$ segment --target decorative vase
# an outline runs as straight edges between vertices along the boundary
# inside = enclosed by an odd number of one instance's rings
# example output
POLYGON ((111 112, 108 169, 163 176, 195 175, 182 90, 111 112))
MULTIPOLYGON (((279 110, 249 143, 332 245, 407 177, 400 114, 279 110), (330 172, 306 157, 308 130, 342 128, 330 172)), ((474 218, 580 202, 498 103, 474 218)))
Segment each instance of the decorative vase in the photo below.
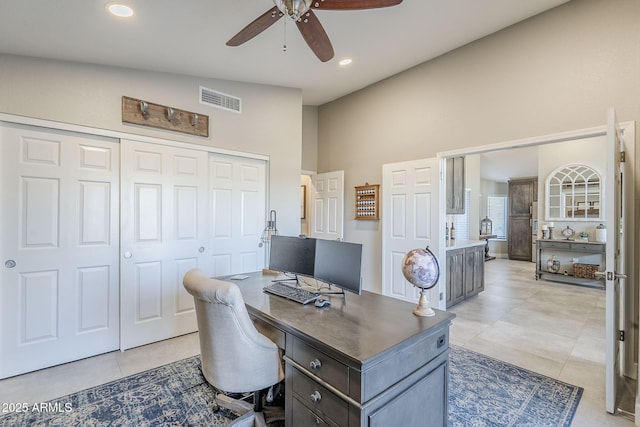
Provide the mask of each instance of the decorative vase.
POLYGON ((553 273, 558 273, 560 269, 560 261, 553 255, 547 262, 547 271, 553 273))

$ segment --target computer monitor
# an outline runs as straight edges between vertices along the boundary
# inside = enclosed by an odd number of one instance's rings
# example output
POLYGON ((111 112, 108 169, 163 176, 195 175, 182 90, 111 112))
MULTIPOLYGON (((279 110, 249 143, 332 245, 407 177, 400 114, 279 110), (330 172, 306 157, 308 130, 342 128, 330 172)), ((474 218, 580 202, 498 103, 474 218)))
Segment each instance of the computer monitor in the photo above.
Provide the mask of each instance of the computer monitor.
POLYGON ((329 240, 317 239, 316 244, 314 278, 330 284, 335 285, 344 290, 359 294, 361 293, 361 270, 362 248, 361 244, 329 240))
POLYGON ((314 275, 314 267, 316 247, 316 239, 276 235, 271 237, 270 246, 270 252, 269 269, 289 273, 304 275, 310 277, 314 275))

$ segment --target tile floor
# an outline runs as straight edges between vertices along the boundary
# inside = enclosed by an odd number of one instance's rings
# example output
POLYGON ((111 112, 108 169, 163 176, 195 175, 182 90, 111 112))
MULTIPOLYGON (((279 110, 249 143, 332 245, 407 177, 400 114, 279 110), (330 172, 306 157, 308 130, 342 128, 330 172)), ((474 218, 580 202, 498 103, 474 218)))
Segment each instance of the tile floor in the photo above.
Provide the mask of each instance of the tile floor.
MULTIPOLYGON (((534 280, 534 263, 497 259, 486 264, 486 283, 484 292, 450 309, 457 315, 451 329, 451 343, 458 345, 585 388, 585 390, 573 423, 575 427, 634 426, 633 422, 621 416, 612 416, 606 413, 604 407, 604 293, 600 290, 534 280)), ((121 352, 113 352, 7 379, 0 381, 0 403, 22 402, 33 403, 45 401, 200 353, 196 333, 121 352)))
POLYGON ((457 316, 451 328, 451 343, 584 388, 584 392, 572 425, 577 427, 634 426, 633 422, 621 415, 613 416, 606 413, 604 403, 604 337, 605 294, 603 290, 545 281, 535 281, 535 263, 497 259, 485 264, 485 291, 474 297, 451 308, 457 316))

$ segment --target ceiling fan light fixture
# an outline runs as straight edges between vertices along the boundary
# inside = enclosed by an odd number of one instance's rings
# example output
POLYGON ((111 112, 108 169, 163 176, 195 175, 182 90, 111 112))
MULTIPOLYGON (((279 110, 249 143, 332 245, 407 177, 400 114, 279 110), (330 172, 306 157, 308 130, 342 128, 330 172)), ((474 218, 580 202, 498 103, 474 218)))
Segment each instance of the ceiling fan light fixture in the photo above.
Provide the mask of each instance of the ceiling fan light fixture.
POLYGON ((295 21, 297 21, 310 9, 312 5, 316 0, 273 0, 277 8, 286 16, 290 18, 295 21))

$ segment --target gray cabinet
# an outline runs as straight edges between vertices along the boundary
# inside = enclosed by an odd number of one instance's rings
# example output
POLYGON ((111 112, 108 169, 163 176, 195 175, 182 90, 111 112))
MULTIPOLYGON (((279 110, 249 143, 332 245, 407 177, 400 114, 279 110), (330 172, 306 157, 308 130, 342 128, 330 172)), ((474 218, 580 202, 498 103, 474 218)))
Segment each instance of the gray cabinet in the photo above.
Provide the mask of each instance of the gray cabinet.
POLYGON ((446 302, 448 308, 484 290, 484 245, 478 245, 469 247, 456 249, 451 249, 447 251, 446 259, 447 277, 447 295, 446 302))
POLYGON ((464 214, 465 204, 465 158, 463 157, 446 158, 446 214, 464 214))
POLYGON ((517 179, 509 181, 508 200, 508 232, 507 236, 508 244, 508 253, 509 259, 531 261, 532 257, 532 218, 533 202, 537 200, 537 178, 528 178, 526 179, 517 179))

